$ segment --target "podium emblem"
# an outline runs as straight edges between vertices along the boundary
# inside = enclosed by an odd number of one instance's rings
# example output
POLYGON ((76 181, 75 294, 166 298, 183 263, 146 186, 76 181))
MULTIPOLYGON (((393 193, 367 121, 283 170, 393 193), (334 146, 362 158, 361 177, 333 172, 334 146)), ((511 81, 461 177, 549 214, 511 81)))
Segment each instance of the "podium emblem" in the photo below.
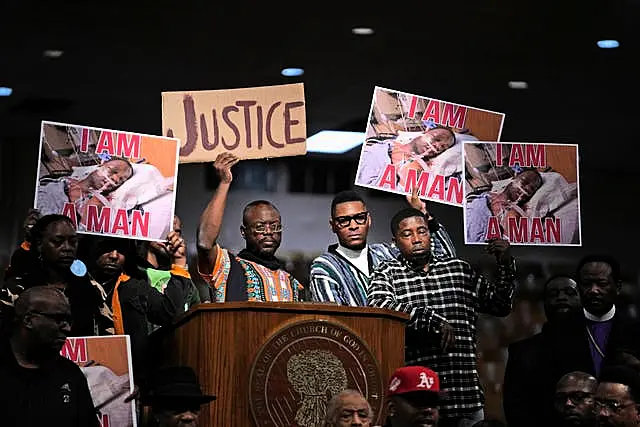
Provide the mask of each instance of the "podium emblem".
POLYGON ((255 357, 250 377, 250 405, 255 425, 262 427, 323 427, 328 400, 334 395, 346 389, 359 390, 371 404, 377 422, 384 397, 384 387, 378 363, 365 342, 345 326, 334 322, 319 320, 311 320, 288 324, 276 331, 263 345, 255 357))

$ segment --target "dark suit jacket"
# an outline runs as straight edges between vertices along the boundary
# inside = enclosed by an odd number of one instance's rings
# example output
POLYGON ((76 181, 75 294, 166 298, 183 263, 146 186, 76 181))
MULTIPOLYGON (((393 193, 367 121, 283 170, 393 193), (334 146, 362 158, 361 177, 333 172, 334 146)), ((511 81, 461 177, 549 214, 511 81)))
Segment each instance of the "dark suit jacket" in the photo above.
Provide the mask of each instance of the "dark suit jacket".
MULTIPOLYGON (((592 361, 584 314, 580 312, 558 322, 545 324, 542 332, 528 339, 512 344, 509 348, 509 357, 505 374, 503 403, 506 417, 509 427, 526 427, 553 422, 553 399, 556 384, 563 375, 573 371, 583 371, 595 376, 595 368, 592 361)), ((620 309, 615 316, 606 347, 601 370, 607 366, 622 363, 624 352, 640 359, 640 321, 627 317, 620 309)))
POLYGON ((507 425, 515 427, 537 427, 541 425, 543 416, 540 411, 544 386, 539 373, 544 365, 544 355, 543 351, 545 338, 546 324, 543 331, 529 338, 510 344, 508 348, 508 360, 506 365, 503 388, 503 406, 507 425))

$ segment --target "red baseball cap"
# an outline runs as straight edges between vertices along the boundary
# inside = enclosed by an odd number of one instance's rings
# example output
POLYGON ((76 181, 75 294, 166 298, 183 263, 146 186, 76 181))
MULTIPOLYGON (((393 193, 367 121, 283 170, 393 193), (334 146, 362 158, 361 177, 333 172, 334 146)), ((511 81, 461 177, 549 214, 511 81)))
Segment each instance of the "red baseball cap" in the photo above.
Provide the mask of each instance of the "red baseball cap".
POLYGON ((438 375, 432 370, 428 368, 420 366, 409 366, 396 369, 391 377, 387 391, 389 396, 420 391, 425 392, 440 393, 440 383, 438 375))

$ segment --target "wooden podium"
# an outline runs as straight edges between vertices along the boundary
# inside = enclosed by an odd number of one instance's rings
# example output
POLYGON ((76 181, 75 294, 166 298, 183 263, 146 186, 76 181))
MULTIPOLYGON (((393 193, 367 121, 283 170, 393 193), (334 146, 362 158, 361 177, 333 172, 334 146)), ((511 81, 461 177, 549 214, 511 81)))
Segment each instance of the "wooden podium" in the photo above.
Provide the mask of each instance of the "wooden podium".
POLYGON ((206 427, 235 426, 315 426, 324 415, 328 398, 346 388, 358 389, 367 397, 375 412, 376 424, 382 424, 386 386, 392 371, 404 364, 405 325, 408 315, 384 309, 338 306, 333 304, 235 302, 200 304, 181 317, 172 327, 162 328, 153 334, 161 365, 189 365, 197 372, 204 393, 217 395, 217 400, 202 408, 200 424, 206 427))

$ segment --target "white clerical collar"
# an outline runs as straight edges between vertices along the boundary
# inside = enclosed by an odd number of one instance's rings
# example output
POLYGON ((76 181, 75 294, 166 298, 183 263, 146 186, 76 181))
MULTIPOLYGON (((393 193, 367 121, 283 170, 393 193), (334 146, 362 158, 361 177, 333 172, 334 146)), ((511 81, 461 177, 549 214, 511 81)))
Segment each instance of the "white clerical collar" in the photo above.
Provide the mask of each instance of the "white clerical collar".
POLYGON ((614 316, 616 311, 616 308, 614 304, 611 309, 608 312, 601 316, 596 316, 590 313, 585 309, 583 309, 584 314, 585 318, 591 321, 598 322, 603 322, 611 320, 614 316))

